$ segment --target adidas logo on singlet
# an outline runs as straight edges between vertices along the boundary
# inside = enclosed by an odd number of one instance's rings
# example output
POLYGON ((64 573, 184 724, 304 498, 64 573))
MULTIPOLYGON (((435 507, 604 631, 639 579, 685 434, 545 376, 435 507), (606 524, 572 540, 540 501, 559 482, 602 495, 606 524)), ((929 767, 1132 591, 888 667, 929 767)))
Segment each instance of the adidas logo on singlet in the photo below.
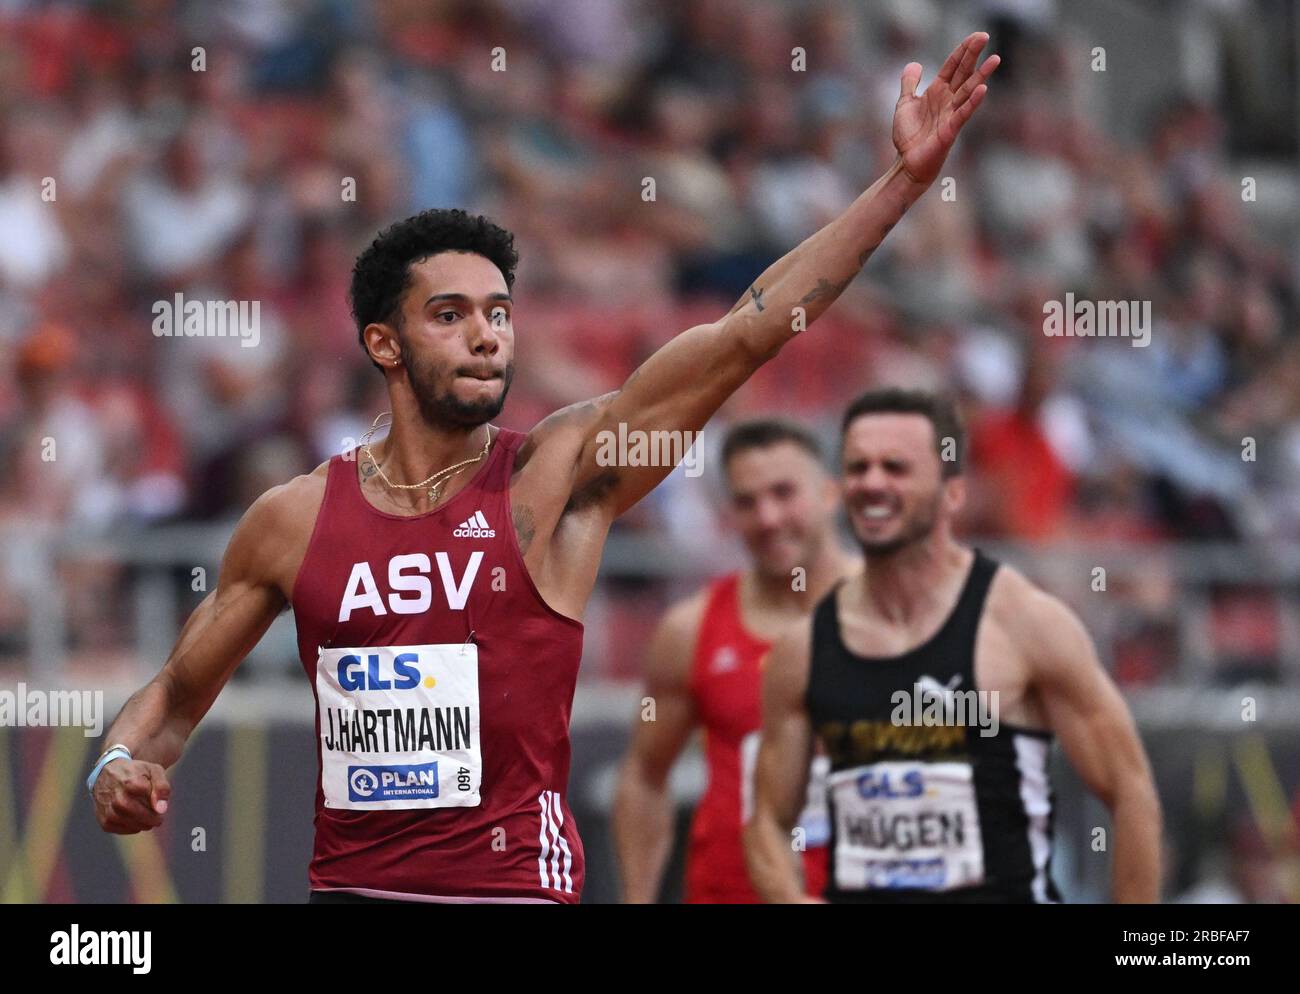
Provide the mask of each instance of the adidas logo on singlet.
POLYGON ((481 510, 475 512, 472 516, 458 526, 453 532, 453 537, 464 538, 494 538, 496 533, 489 525, 481 510))

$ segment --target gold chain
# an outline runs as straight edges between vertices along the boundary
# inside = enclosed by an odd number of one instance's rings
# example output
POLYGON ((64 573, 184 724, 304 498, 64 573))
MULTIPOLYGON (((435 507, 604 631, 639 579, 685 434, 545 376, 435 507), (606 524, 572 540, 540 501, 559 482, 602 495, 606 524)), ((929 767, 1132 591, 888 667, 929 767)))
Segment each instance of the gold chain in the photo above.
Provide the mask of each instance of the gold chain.
POLYGON ((425 480, 415 484, 404 484, 394 483, 388 479, 381 466, 369 447, 369 440, 378 428, 380 419, 388 412, 384 412, 377 416, 371 427, 363 437, 361 445, 363 450, 371 461, 382 480, 387 486, 394 489, 413 490, 428 488, 427 499, 436 504, 443 488, 453 475, 468 466, 482 461, 488 454, 492 440, 491 425, 488 425, 487 437, 482 451, 476 457, 462 461, 433 474, 425 480))

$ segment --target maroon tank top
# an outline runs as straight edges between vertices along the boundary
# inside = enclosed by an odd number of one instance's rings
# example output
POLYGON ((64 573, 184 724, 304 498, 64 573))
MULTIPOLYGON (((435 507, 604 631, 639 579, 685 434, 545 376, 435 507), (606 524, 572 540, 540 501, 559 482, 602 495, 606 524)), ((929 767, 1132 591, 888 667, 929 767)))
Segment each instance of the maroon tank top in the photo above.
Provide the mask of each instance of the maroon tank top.
POLYGON ((471 483, 442 507, 418 516, 391 515, 374 508, 362 497, 354 453, 330 460, 324 499, 292 595, 301 661, 316 698, 317 780, 314 851, 309 870, 310 888, 429 900, 579 901, 584 875, 583 847, 565 798, 570 765, 569 719, 582 649, 583 625, 547 607, 527 572, 513 528, 508 485, 523 433, 502 429, 471 483))

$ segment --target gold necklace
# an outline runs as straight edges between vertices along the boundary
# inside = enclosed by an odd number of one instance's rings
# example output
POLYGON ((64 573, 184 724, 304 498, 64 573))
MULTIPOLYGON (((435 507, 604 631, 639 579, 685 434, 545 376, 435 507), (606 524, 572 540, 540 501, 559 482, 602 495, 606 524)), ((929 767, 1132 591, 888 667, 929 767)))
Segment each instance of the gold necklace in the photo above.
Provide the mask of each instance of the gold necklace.
POLYGON ((361 446, 384 483, 392 489, 413 490, 428 488, 427 498, 432 503, 436 504, 446 483, 457 473, 469 465, 482 461, 488 454, 492 440, 491 425, 488 425, 487 437, 482 451, 476 457, 462 461, 435 473, 425 480, 415 484, 397 484, 389 480, 369 447, 369 440, 379 426, 379 422, 386 412, 377 416, 373 424, 363 437, 361 446))

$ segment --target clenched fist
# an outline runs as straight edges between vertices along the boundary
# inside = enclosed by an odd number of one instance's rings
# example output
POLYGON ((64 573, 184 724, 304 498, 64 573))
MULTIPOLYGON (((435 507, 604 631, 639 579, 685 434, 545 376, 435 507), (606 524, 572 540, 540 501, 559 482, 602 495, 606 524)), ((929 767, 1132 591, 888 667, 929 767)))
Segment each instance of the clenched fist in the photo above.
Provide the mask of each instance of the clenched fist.
POLYGON ((156 763, 118 758, 104 766, 94 784, 92 792, 97 820, 104 830, 118 834, 133 834, 154 828, 161 824, 168 805, 170 786, 164 768, 156 763))

